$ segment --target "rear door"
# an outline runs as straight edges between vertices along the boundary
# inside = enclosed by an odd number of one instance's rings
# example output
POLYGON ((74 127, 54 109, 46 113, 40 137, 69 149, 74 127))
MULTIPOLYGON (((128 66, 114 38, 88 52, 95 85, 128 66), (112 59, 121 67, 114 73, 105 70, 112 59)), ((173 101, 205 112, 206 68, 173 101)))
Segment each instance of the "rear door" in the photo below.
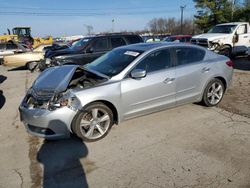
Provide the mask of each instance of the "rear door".
POLYGON ((203 60, 206 52, 204 50, 193 47, 177 47, 175 48, 176 60, 176 95, 176 103, 179 104, 195 101, 200 95, 204 81, 208 79, 205 77, 207 77, 210 70, 209 65, 205 63, 204 62, 203 60))
POLYGON ((123 113, 125 119, 148 113, 167 107, 171 107, 175 105, 175 71, 172 65, 172 61, 171 54, 169 49, 162 49, 157 51, 150 54, 137 64, 133 69, 142 69, 147 71, 147 75, 143 78, 139 79, 134 79, 129 76, 124 79, 121 83, 122 103, 124 112, 123 113))

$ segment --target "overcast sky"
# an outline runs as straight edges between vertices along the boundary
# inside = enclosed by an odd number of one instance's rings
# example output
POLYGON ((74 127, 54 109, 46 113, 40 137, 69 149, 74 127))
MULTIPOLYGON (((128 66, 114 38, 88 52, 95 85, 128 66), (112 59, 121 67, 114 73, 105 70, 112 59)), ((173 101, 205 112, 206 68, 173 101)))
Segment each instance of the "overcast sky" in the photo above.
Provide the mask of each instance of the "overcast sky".
POLYGON ((162 17, 166 18, 171 17, 180 18, 180 5, 186 5, 184 12, 184 18, 192 18, 195 13, 195 8, 192 0, 0 0, 0 34, 6 33, 8 27, 10 29, 16 26, 32 26, 32 36, 44 36, 48 35, 57 36, 69 35, 86 34, 86 25, 92 25, 95 32, 100 32, 111 31, 112 27, 112 19, 114 19, 114 30, 117 32, 124 30, 134 31, 135 30, 144 29, 151 18, 162 17))

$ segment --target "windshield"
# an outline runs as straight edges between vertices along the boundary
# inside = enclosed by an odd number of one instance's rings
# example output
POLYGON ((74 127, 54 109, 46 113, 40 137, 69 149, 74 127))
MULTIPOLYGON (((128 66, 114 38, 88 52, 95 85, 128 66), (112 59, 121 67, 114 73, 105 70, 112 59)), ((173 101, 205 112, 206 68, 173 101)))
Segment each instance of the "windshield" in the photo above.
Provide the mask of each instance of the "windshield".
POLYGON ((114 76, 118 74, 125 68, 142 53, 142 51, 123 49, 116 49, 102 56, 91 63, 86 65, 85 67, 92 70, 97 71, 101 73, 110 77, 114 76))
POLYGON ((79 50, 83 49, 86 45, 92 38, 84 38, 72 44, 71 49, 75 50, 79 50))
POLYGON ((209 30, 208 33, 225 33, 229 34, 233 32, 237 25, 218 25, 220 26, 216 26, 209 30))
POLYGON ((176 40, 176 38, 174 37, 167 37, 163 40, 167 42, 172 42, 176 40))

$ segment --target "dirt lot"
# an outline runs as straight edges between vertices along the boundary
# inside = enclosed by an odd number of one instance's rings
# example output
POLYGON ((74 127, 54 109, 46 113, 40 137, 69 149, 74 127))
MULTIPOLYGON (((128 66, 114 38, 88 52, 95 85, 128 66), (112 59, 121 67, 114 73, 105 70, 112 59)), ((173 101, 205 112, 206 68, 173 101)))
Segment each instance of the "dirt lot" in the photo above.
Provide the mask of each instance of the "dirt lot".
POLYGON ((234 61, 234 68, 235 66, 233 81, 231 86, 225 95, 223 100, 220 104, 219 107, 231 112, 242 115, 248 117, 250 117, 250 60, 240 58, 232 60, 234 61))
POLYGON ((19 187, 23 188, 30 187, 34 188, 42 186, 46 188, 54 187, 115 187, 141 187, 145 188, 149 187, 198 188, 210 187, 241 188, 250 188, 250 139, 249 96, 250 71, 247 70, 248 64, 236 60, 235 65, 237 69, 234 75, 233 84, 224 98, 219 108, 207 108, 194 104, 187 105, 127 121, 118 126, 114 126, 107 137, 95 143, 84 143, 74 138, 49 142, 39 138, 28 135, 19 119, 18 106, 27 89, 38 74, 29 72, 25 70, 9 71, 4 67, 0 67, 0 143, 0 168, 0 188, 15 188, 19 187))

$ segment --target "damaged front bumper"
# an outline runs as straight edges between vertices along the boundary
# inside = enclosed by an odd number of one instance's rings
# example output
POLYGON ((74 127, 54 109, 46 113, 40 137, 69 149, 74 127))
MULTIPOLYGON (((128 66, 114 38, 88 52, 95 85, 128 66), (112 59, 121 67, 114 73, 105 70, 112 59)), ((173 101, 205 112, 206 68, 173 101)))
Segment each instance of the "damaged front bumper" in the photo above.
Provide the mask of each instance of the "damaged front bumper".
POLYGON ((21 120, 24 124, 28 132, 29 133, 35 136, 38 136, 47 139, 53 139, 66 138, 70 136, 71 128, 70 129, 71 123, 77 112, 67 107, 60 108, 52 111, 46 109, 28 108, 22 105, 19 108, 21 120))
POLYGON ((24 100, 22 103, 19 108, 21 121, 23 122, 28 132, 33 135, 48 139, 51 139, 66 138, 70 136, 71 127, 71 123, 77 112, 75 109, 70 108, 67 106, 60 108, 59 108, 52 110, 44 108, 34 107, 30 107, 26 102, 27 98, 26 96, 24 100))

